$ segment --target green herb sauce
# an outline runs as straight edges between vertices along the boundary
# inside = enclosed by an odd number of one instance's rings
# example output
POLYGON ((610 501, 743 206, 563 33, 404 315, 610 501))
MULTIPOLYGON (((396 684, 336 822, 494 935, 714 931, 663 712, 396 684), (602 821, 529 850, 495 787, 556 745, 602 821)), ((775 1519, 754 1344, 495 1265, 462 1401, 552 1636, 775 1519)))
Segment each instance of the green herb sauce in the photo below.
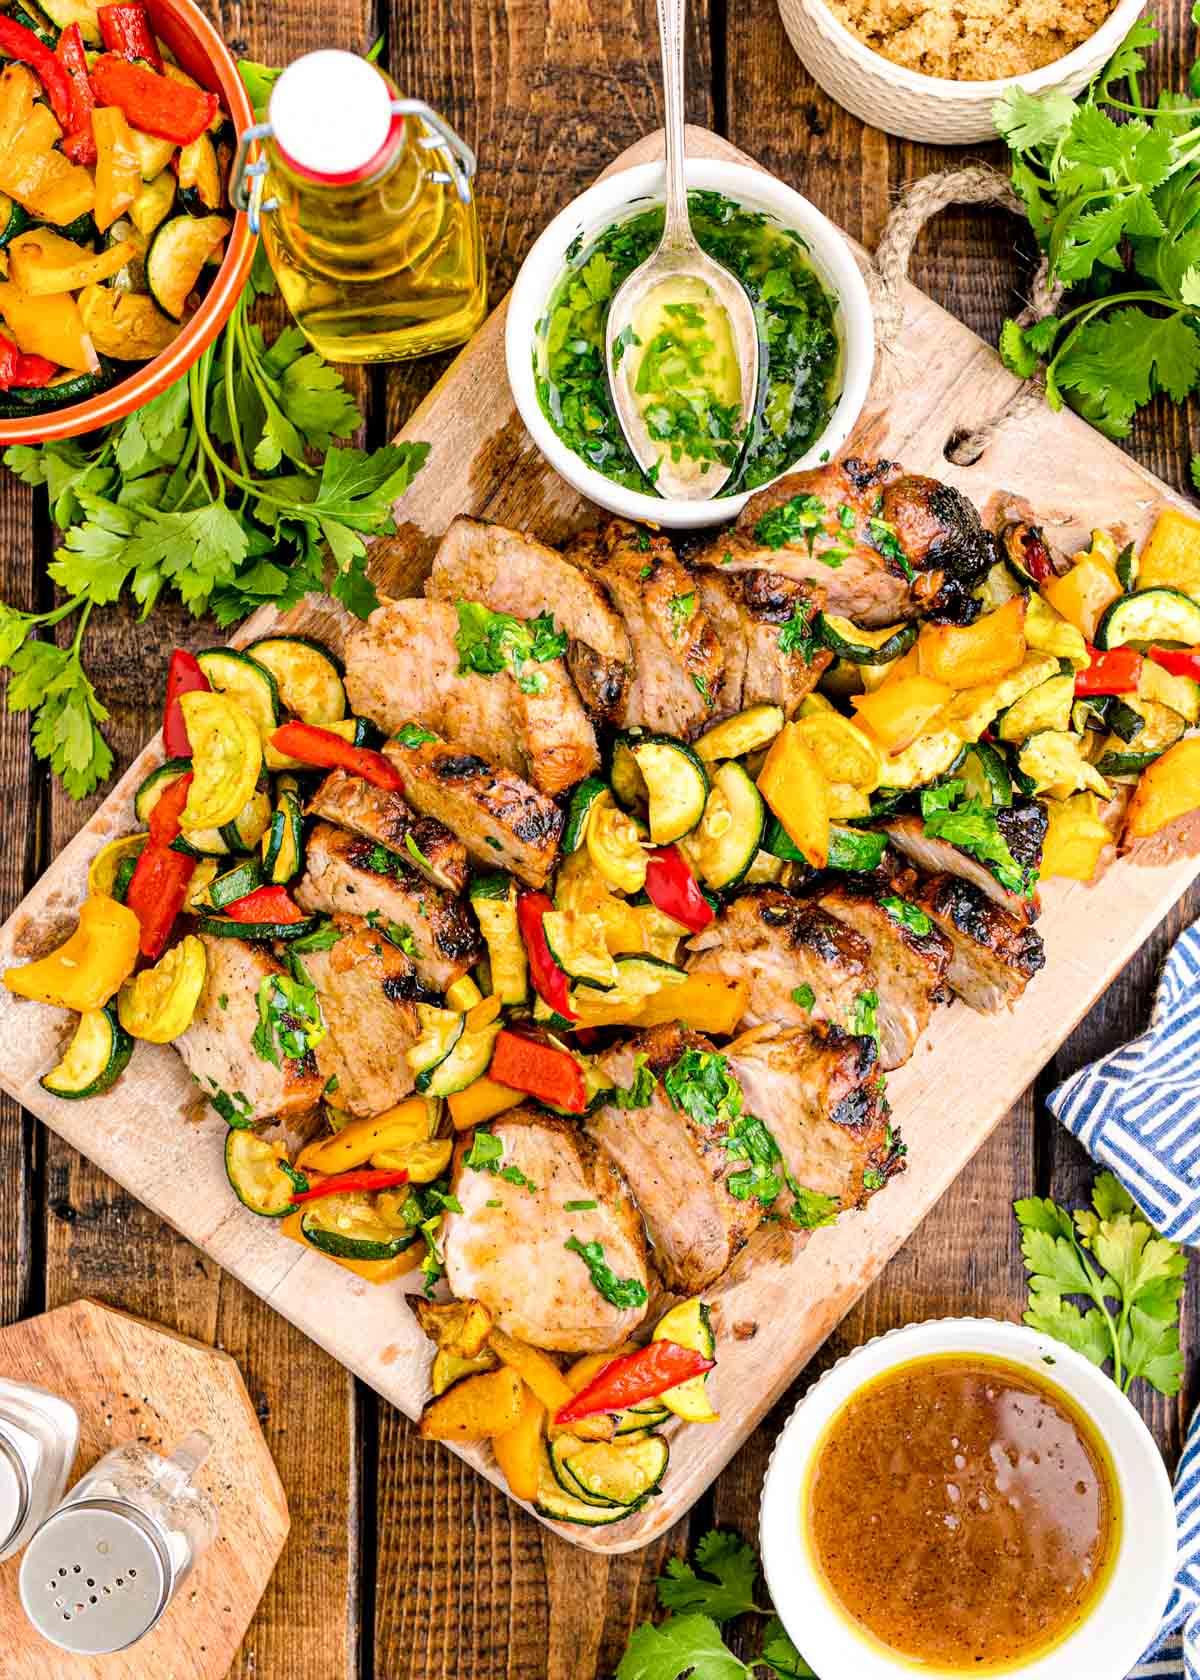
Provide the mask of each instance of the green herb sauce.
MULTIPOLYGON (((802 456, 827 423, 836 397, 840 347, 834 324, 836 299, 824 288, 808 260, 800 235, 712 191, 689 193, 692 228, 702 248, 740 279, 754 304, 760 335, 760 386, 743 458, 720 493, 729 495, 769 482, 802 456)), ((628 275, 653 252, 662 235, 663 209, 657 206, 609 227, 585 250, 568 253, 571 264, 553 292, 545 316, 538 326, 534 360, 540 404, 555 432, 574 453, 614 482, 644 493, 656 493, 652 479, 642 472, 627 445, 613 406, 604 355, 605 325, 611 299, 628 275)), ((727 439, 717 436, 712 439, 717 460, 727 439)))

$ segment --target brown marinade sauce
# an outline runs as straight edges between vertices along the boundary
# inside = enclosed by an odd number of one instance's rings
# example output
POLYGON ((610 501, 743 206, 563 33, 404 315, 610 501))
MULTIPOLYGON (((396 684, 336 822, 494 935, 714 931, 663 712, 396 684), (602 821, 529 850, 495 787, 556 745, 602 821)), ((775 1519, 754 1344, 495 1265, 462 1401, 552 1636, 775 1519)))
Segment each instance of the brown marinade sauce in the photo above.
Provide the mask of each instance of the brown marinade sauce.
POLYGON ((1059 1643, 1087 1616, 1106 1580, 1120 1537, 1120 1504, 1114 1473, 1096 1431, 1057 1386, 1024 1368, 973 1354, 925 1358, 887 1373, 852 1396, 831 1422, 817 1452, 803 1500, 806 1538, 827 1592, 846 1617, 880 1644, 916 1662, 971 1675, 1004 1670, 1059 1643))

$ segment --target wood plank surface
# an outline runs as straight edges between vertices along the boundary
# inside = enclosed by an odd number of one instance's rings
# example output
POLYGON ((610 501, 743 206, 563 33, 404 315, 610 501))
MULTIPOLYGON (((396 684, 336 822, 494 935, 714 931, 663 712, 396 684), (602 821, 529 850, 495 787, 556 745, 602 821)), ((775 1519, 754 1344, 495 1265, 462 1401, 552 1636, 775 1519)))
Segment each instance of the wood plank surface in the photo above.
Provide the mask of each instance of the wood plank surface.
MULTIPOLYGON (((141 1294, 164 1321, 226 1337, 243 1362, 292 1500, 294 1531, 280 1573, 233 1672, 258 1679, 434 1676, 438 1678, 610 1675, 631 1625, 650 1611, 664 1543, 616 1560, 585 1556, 542 1529, 448 1455, 421 1445, 404 1419, 365 1396, 355 1406, 337 1367, 121 1193, 77 1163, 49 1183, 42 1163, 49 1133, 0 1109, 0 1176, 11 1217, 0 1267, 0 1311, 7 1320, 73 1292, 85 1278, 109 1298, 136 1306, 141 1294), (246 1311, 213 1312, 216 1299, 245 1298, 246 1311), (357 1410, 365 1456, 357 1460, 349 1418, 357 1410)), ((364 45, 384 25, 402 91, 429 96, 480 150, 483 220, 496 297, 543 222, 657 110, 651 7, 622 0, 398 0, 363 20, 352 0, 311 0, 307 8, 229 7, 218 17, 236 48, 274 63, 310 44, 364 45)), ((1091 1175, 1084 1158, 1035 1101, 1051 1081, 1134 1032, 1144 1020, 1150 983, 1171 934, 1197 911, 1196 893, 1164 923, 829 1343, 669 1542, 679 1547, 713 1517, 753 1534, 759 1477, 775 1430, 806 1381, 855 1341, 907 1319, 956 1310, 1019 1314, 1022 1276, 1007 1202, 1014 1193, 1081 1194, 1091 1175)), ((963 156, 888 139, 837 110, 812 84, 792 53, 770 0, 740 8, 717 1, 692 29, 692 120, 711 120, 869 245, 902 184, 963 156)), ((946 212, 918 245, 913 278, 991 342, 1030 262, 1027 244, 1013 257, 1018 223, 996 211, 946 212)), ((32 762, 23 718, 0 718, 0 890, 7 913, 50 855, 47 791, 32 762)), ((25 606, 47 592, 34 561, 48 552, 25 491, 8 476, 0 487, 0 596, 25 606)), ((1185 485, 1189 413, 1162 403, 1136 429, 1129 451, 1171 483, 1185 485)), ((388 371, 372 434, 402 423, 441 367, 438 359, 388 371)), ((1195 1393, 1195 1290, 1184 1298, 1189 1377, 1179 1401, 1146 1407, 1159 1441, 1173 1452, 1195 1393)), ((1153 67, 1181 86, 1192 52, 1185 6, 1175 0, 1165 18, 1170 42, 1153 67)), ((140 741, 152 728, 162 668, 142 670, 128 704, 140 717, 124 739, 140 741)), ((111 667, 100 692, 112 705, 122 673, 111 667)), ((210 637, 188 624, 191 646, 210 637)))

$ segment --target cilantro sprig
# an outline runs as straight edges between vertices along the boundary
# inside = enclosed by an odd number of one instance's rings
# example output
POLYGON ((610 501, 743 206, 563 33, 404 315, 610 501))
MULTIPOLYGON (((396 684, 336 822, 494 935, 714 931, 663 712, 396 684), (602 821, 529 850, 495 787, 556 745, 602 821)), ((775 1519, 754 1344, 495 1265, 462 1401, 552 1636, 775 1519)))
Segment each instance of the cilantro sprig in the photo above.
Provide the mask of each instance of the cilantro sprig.
MULTIPOLYGON (((1200 103, 1186 94, 1164 90, 1152 106, 1142 103, 1138 78, 1147 65, 1143 50, 1160 38, 1156 26, 1141 19, 1078 104, 1060 91, 1033 95, 1014 87, 993 108, 994 120, 1013 153, 1012 182, 1049 263, 1051 277, 1069 288, 1057 313, 1025 329, 1009 319, 1001 333, 1000 352, 1007 366, 1023 378, 1041 370, 1050 406, 1059 409, 1066 400, 1108 437, 1128 437, 1135 413, 1161 391, 1178 402, 1200 386, 1200 229, 1195 223, 1200 196, 1200 103)), ((1193 457, 1192 476, 1200 484, 1200 457, 1193 457)))
MULTIPOLYGON (((367 451, 346 443, 363 419, 339 372, 311 350, 298 327, 289 325, 270 341, 249 316, 256 296, 276 288, 259 251, 250 281, 221 333, 182 379, 123 420, 84 438, 9 447, 3 461, 24 483, 47 490, 51 515, 64 536, 47 571, 64 598, 49 612, 31 615, 0 603, 0 667, 9 673, 8 709, 32 713, 34 750, 61 779, 70 798, 82 799, 111 774, 114 758, 100 730, 109 717, 84 667, 84 644, 96 610, 131 601, 145 618, 164 599, 175 595, 195 618, 209 613, 227 628, 269 601, 285 611, 311 592, 326 590, 358 617, 366 617, 379 599, 366 573, 367 538, 393 531, 392 508, 426 458, 427 444, 398 444, 367 451), (48 634, 59 624, 70 625, 62 646, 48 634)), ((273 72, 245 64, 246 85, 265 96, 273 72)))
POLYGON ((1103 1171, 1093 1184, 1091 1209, 1070 1212, 1048 1198, 1030 1197, 1013 1203, 1022 1232, 1022 1252, 1030 1280, 1025 1323, 1075 1349, 1099 1367, 1109 1366, 1115 1382, 1125 1393, 1139 1377, 1167 1396, 1178 1393, 1184 1373, 1177 1319, 1188 1257, 1180 1245, 1159 1236, 1113 1174, 1103 1171), (1082 1310, 1074 1303, 1079 1299, 1092 1303, 1082 1310))
POLYGON ((616 1672, 616 1680, 680 1680, 687 1674, 694 1680, 753 1680, 753 1676, 772 1675, 778 1680, 813 1680, 813 1674, 773 1612, 756 1602, 759 1568, 753 1549, 734 1532, 713 1530, 702 1537, 695 1550, 695 1568, 682 1558, 668 1559, 667 1574, 656 1582, 660 1604, 671 1613, 661 1624, 644 1623, 635 1630, 616 1672), (746 1613, 766 1618, 760 1655, 745 1662, 733 1654, 725 1642, 719 1625, 746 1613))

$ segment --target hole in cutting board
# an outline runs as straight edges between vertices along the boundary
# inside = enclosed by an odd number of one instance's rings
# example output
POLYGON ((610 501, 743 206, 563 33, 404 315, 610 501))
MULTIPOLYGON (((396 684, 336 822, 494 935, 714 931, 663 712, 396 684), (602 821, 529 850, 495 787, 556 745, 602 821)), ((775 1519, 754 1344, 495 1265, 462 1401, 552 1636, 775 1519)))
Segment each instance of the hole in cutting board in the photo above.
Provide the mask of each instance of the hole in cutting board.
POLYGON ((981 447, 973 446, 967 451, 964 447, 973 434, 966 427, 956 427, 946 440, 942 452, 945 459, 953 464, 960 466, 971 466, 978 462, 984 451, 981 447))

